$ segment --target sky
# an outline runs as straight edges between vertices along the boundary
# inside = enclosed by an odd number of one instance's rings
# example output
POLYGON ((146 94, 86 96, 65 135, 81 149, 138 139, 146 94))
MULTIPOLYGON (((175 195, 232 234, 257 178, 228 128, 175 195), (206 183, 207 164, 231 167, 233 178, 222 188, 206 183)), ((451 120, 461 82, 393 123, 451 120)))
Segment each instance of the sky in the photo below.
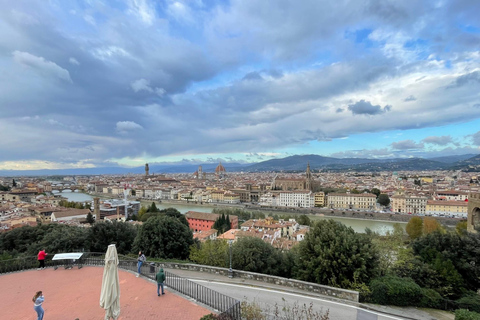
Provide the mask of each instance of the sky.
POLYGON ((171 0, 26 0, 20 1, 0 0, 0 170, 86 168, 112 166, 141 166, 147 163, 257 162, 294 155, 312 154, 342 158, 347 157, 375 158, 428 157, 480 153, 480 0, 334 0, 235 0, 229 1, 171 0))

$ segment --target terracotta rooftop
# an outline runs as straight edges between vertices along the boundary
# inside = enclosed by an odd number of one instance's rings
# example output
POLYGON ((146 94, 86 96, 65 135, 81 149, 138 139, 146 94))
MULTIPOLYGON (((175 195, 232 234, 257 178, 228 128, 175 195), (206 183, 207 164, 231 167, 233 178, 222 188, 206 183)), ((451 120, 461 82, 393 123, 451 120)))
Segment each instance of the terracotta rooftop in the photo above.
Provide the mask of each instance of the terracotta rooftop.
MULTIPOLYGON (((74 268, 69 270, 48 268, 40 271, 36 270, 0 275, 0 299, 2 307, 0 319, 22 320, 36 319, 36 314, 33 308, 32 298, 36 291, 42 290, 46 298, 43 305, 45 312, 45 319, 54 320, 73 320, 77 318, 81 320, 96 320, 104 318, 105 312, 99 305, 101 287, 103 271, 103 267, 84 267, 80 269, 74 268)), ((158 297, 156 293, 157 285, 141 277, 136 279, 135 274, 120 270, 119 274, 121 295, 121 313, 118 320, 137 319, 154 320, 161 319, 184 320, 199 319, 211 311, 173 293, 166 286, 165 295, 158 297)))

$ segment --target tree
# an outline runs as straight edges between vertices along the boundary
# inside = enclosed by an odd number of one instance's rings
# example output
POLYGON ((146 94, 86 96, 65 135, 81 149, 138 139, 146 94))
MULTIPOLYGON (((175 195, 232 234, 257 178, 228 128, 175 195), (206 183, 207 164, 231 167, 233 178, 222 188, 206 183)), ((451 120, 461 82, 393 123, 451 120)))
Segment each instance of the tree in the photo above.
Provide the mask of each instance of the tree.
POLYGON ((151 206, 147 209, 147 212, 151 212, 155 213, 156 212, 160 212, 160 211, 156 206, 155 202, 152 202, 151 206))
POLYGON ((441 231, 442 229, 441 225, 440 224, 435 218, 429 217, 425 217, 425 218, 423 222, 423 234, 427 234, 431 233, 435 231, 441 231))
POLYGON ((173 217, 177 219, 188 227, 189 227, 189 224, 187 220, 184 215, 174 208, 169 208, 159 211, 167 216, 173 217))
POLYGON ((14 187, 14 189, 17 185, 17 184, 15 180, 16 179, 12 179, 12 187, 14 187))
POLYGON ((215 222, 212 228, 218 230, 218 234, 222 234, 227 231, 230 230, 231 226, 228 214, 227 217, 227 219, 223 213, 222 214, 215 222))
POLYGON ((207 265, 221 267, 228 267, 229 263, 229 246, 226 240, 208 240, 207 241, 200 243, 192 245, 190 249, 190 254, 189 259, 198 264, 207 265))
POLYGON ((311 222, 310 218, 306 215, 300 215, 297 220, 297 224, 298 223, 301 225, 311 226, 311 222))
POLYGON ((92 213, 90 211, 87 215, 86 219, 87 223, 92 224, 95 222, 95 218, 94 220, 92 213))
POLYGON ((465 235, 467 231, 467 221, 465 220, 463 221, 458 222, 456 226, 456 230, 457 234, 461 235, 465 235))
POLYGON ((89 229, 89 233, 87 241, 87 246, 90 251, 95 252, 106 252, 108 245, 115 243, 119 254, 126 254, 132 251, 132 246, 137 234, 137 230, 136 227, 128 223, 113 221, 114 222, 98 221, 89 229))
POLYGON ((423 230, 423 220, 419 217, 412 217, 407 224, 406 229, 406 231, 410 238, 413 239, 419 238, 422 234, 423 230))
POLYGON ((388 206, 390 203, 390 199, 387 194, 380 194, 379 196, 378 194, 377 201, 378 203, 383 206, 388 206))
POLYGON ((276 268, 278 264, 278 257, 273 246, 256 237, 245 237, 239 239, 232 247, 232 264, 234 269, 276 275, 276 268))
POLYGON ((306 236, 304 240, 298 244, 298 254, 296 262, 296 279, 334 286, 350 287, 354 283, 367 283, 372 277, 378 273, 378 268, 379 257, 376 248, 373 244, 369 235, 355 233, 353 229, 333 220, 319 220, 306 236))
POLYGON ((189 255, 189 249, 193 242, 193 235, 190 229, 176 218, 167 216, 164 214, 148 219, 140 228, 134 242, 134 247, 135 251, 142 251, 148 256, 166 259, 187 259, 189 255))
POLYGON ((377 188, 372 188, 370 192, 373 194, 375 194, 377 197, 378 198, 381 193, 381 191, 377 188))
POLYGON ((139 221, 142 217, 147 211, 147 207, 143 206, 142 205, 138 212, 137 217, 137 218, 139 221))
POLYGON ((459 235, 455 232, 433 232, 412 242, 413 253, 423 262, 427 264, 433 269, 438 276, 437 283, 434 288, 441 294, 448 294, 452 298, 459 297, 465 289, 475 291, 480 287, 480 256, 477 251, 480 246, 480 235, 468 233, 464 235, 459 235), (457 272, 461 276, 458 278, 457 272))

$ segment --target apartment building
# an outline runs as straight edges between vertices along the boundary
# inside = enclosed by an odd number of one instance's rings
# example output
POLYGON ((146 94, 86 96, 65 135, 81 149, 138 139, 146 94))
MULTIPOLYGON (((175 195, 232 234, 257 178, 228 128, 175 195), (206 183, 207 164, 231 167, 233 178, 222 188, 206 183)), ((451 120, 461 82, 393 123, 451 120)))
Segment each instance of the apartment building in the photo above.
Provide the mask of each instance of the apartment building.
POLYGON ((350 209, 367 210, 371 210, 375 209, 376 205, 376 195, 369 193, 358 194, 346 193, 330 193, 327 197, 328 206, 333 209, 350 209))
POLYGON ((468 201, 456 201, 434 200, 427 200, 426 211, 426 215, 443 216, 452 216, 462 218, 466 218, 468 213, 467 209, 468 207, 468 201))
POLYGON ((405 201, 406 210, 405 212, 413 214, 417 214, 424 215, 426 212, 426 207, 428 198, 427 197, 419 196, 407 196, 405 199, 406 203, 405 201))
POLYGON ((315 199, 314 202, 314 206, 317 207, 321 207, 325 206, 325 193, 323 192, 316 192, 314 195, 315 199))
POLYGON ((314 207, 315 203, 315 199, 314 194, 310 191, 286 191, 284 192, 280 192, 278 198, 277 202, 277 206, 296 207, 300 207, 305 208, 314 207))

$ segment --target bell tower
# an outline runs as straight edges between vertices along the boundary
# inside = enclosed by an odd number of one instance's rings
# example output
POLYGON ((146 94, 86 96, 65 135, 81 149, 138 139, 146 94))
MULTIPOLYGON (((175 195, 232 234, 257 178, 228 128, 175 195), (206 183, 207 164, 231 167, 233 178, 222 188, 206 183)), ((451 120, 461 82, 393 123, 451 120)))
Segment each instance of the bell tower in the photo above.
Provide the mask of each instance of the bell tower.
POLYGON ((312 174, 311 174, 309 162, 307 163, 306 176, 305 189, 312 191, 311 190, 312 178, 312 174))
POLYGON ((149 174, 149 166, 147 162, 145 165, 145 176, 147 177, 149 174))

